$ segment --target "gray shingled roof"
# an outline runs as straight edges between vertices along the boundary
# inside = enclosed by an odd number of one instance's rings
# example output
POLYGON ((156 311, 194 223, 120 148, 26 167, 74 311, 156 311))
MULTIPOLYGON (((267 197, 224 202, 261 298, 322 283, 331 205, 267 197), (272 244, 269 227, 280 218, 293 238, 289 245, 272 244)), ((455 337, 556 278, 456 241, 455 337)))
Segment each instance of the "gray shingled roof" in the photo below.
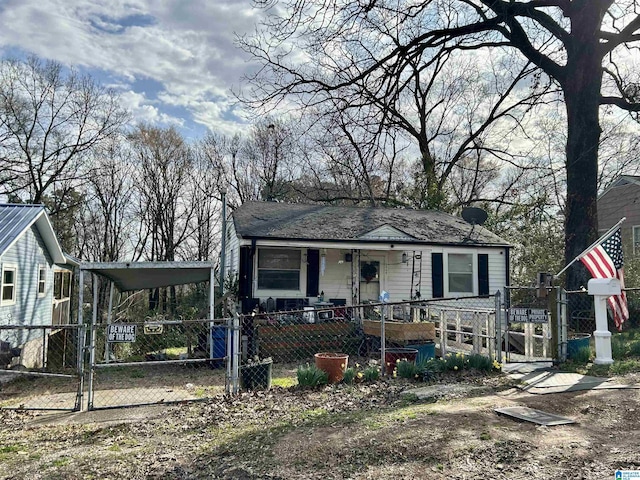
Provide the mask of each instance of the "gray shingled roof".
POLYGON ((35 223, 43 239, 49 250, 54 262, 59 263, 63 263, 66 261, 47 216, 43 205, 23 204, 0 204, 0 256, 17 241, 23 233, 35 223))
POLYGON ((412 237, 411 243, 457 245, 484 245, 509 246, 508 242, 482 227, 470 225, 461 218, 437 211, 367 207, 336 206, 263 202, 247 202, 233 212, 233 220, 237 234, 244 238, 284 239, 335 241, 360 241, 360 237, 377 228, 387 225, 394 227, 412 237))

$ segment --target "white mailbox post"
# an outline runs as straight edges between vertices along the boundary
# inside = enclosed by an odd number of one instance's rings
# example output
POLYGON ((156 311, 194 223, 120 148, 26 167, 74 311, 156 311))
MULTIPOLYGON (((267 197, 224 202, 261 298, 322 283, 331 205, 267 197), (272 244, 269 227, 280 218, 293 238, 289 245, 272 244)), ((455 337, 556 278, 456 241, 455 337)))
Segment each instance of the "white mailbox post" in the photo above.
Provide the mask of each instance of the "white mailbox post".
POLYGON ((604 279, 592 279, 588 281, 588 294, 594 296, 594 300, 596 324, 596 331, 594 332, 596 355, 594 363, 599 364, 608 365, 613 363, 611 345, 611 334, 608 329, 607 318, 606 302, 608 298, 613 295, 619 295, 621 291, 620 281, 615 278, 606 278, 604 279))

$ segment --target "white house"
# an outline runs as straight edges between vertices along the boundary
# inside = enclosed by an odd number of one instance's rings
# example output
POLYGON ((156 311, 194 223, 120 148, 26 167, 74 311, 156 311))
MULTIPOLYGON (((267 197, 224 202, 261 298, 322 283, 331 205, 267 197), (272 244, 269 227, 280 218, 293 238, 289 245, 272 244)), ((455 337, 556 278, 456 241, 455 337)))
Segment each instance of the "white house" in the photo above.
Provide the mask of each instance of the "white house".
POLYGON ((236 209, 228 222, 224 274, 238 279, 240 300, 245 312, 270 299, 277 310, 295 308, 315 303, 319 297, 336 305, 355 305, 367 300, 378 300, 381 291, 389 292, 391 301, 490 295, 509 284, 509 243, 481 226, 469 224, 460 218, 437 211, 385 208, 276 203, 272 202, 248 202, 236 209))

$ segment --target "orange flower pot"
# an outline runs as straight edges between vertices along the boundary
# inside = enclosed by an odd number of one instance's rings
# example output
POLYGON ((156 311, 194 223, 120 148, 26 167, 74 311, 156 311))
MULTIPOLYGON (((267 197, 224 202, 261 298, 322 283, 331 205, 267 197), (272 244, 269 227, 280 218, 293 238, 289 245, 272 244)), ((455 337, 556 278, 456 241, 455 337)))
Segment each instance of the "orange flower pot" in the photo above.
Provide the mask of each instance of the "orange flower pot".
POLYGON ((346 370, 349 356, 347 354, 326 352, 314 354, 315 366, 328 374, 328 379, 329 383, 335 383, 339 382, 343 379, 345 370, 346 370))

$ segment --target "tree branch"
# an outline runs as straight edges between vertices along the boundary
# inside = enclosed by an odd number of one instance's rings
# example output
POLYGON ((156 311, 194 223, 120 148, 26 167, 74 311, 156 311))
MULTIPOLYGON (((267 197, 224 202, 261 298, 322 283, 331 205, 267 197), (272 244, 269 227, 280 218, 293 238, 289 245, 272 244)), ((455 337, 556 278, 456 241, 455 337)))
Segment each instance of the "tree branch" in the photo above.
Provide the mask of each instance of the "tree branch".
POLYGON ((600 102, 601 105, 614 105, 624 110, 632 112, 640 112, 640 103, 633 103, 626 100, 620 97, 606 96, 602 96, 600 102))

